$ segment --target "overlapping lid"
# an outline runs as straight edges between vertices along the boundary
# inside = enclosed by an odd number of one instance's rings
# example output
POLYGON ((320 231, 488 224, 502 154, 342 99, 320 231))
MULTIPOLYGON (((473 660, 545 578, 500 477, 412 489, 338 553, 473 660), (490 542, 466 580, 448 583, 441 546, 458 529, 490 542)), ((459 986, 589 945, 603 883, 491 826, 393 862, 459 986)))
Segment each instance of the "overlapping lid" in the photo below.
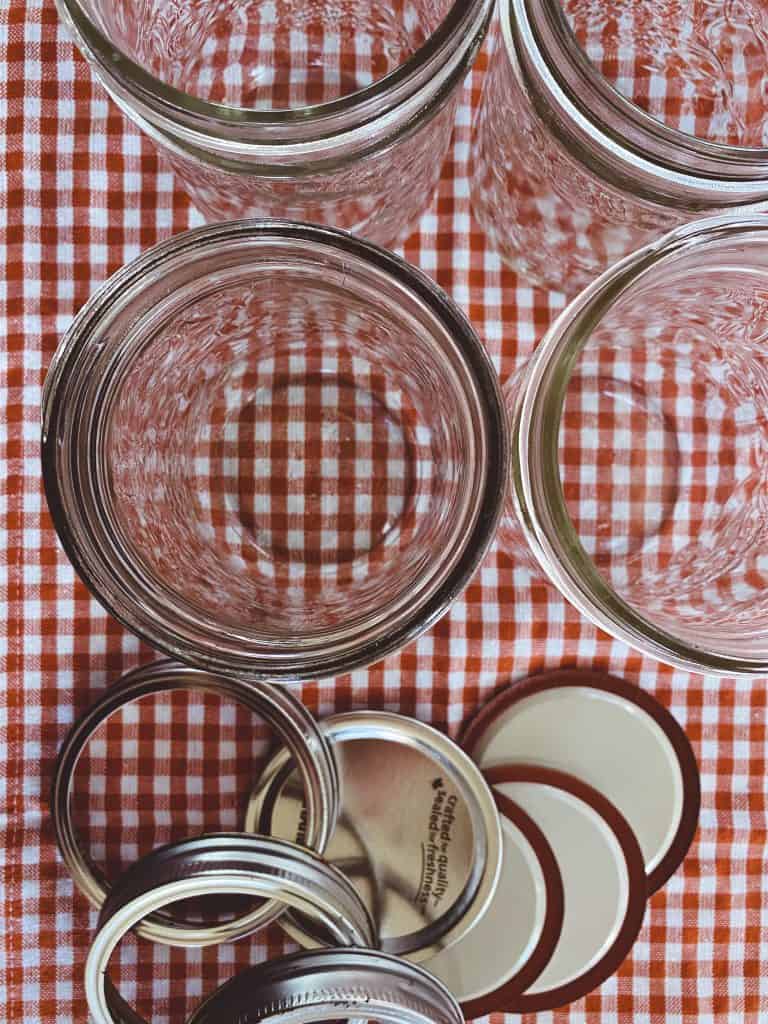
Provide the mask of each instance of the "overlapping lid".
POLYGON ((680 865, 695 835, 700 803, 700 782, 695 756, 683 730, 667 709, 642 688, 599 671, 560 670, 529 678, 506 689, 482 708, 464 734, 462 744, 482 768, 512 762, 525 761, 568 772, 590 784, 614 804, 634 830, 643 851, 651 894, 661 887, 680 865))
POLYGON ((426 962, 427 969, 445 982, 459 1001, 468 1019, 513 1007, 516 999, 536 981, 553 956, 562 932, 564 912, 564 893, 561 873, 551 845, 535 821, 516 803, 497 788, 494 794, 501 816, 504 854, 499 884, 490 907, 484 916, 461 941, 426 962))
POLYGON ((639 932, 646 907, 645 867, 637 838, 616 808, 591 786, 567 773, 524 763, 488 768, 487 779, 529 813, 550 842, 563 879, 564 909, 562 931, 548 964, 528 988, 503 1007, 508 1011, 523 1013, 553 1010, 582 997, 606 980, 627 956, 639 932))
MULTIPOLYGON (((320 724, 337 760, 340 782, 340 813, 337 827, 324 855, 347 873, 375 918, 382 950, 421 961, 462 938, 483 915, 494 895, 501 864, 501 831, 498 812, 491 791, 473 761, 449 738, 421 722, 388 712, 362 711, 333 716, 320 724)), ((302 840, 304 825, 304 803, 288 750, 281 750, 268 765, 251 800, 246 817, 246 829, 302 840)), ((280 922, 301 945, 313 946, 322 938, 294 915, 287 915, 280 922)))
POLYGON ((444 978, 460 1001, 467 1019, 497 1012, 525 1013, 553 1010, 587 994, 614 972, 629 952, 642 922, 647 896, 661 886, 682 862, 696 831, 701 789, 695 757, 683 729, 658 701, 640 688, 600 672, 560 670, 515 683, 483 707, 464 733, 463 746, 481 766, 496 795, 503 817, 506 858, 494 905, 468 938, 432 962, 437 975, 444 978), (550 857, 539 855, 539 866, 550 885, 534 884, 530 858, 527 872, 512 841, 515 814, 522 812, 546 842, 550 857), (515 894, 527 891, 538 891, 538 901, 522 899, 529 928, 527 955, 522 957, 508 923, 515 911, 515 894), (544 934, 538 931, 543 907, 556 906, 560 892, 560 917, 551 913, 544 934))

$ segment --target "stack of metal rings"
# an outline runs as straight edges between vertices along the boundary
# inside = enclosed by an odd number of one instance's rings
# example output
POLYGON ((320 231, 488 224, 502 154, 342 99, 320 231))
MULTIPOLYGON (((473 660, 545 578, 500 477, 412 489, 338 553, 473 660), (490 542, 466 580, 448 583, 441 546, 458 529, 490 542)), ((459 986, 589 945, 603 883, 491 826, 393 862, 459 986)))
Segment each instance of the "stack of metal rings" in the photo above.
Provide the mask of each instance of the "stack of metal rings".
POLYGON ((157 943, 197 948, 239 939, 278 919, 307 950, 263 963, 236 976, 206 998, 191 1017, 190 1024, 269 1021, 292 1022, 365 1018, 401 1024, 461 1024, 464 1018, 459 1005, 444 984, 415 963, 458 941, 484 914, 493 896, 501 865, 501 829, 493 796, 476 766, 453 742, 416 720, 381 712, 354 712, 331 719, 334 744, 330 745, 328 723, 321 729, 309 711, 284 687, 223 678, 164 660, 132 672, 111 687, 71 730, 60 751, 53 785, 52 808, 58 846, 78 888, 101 914, 85 967, 86 996, 93 1024, 145 1024, 118 992, 107 973, 111 954, 129 930, 157 943), (73 777, 79 759, 94 731, 114 713, 142 697, 182 689, 228 696, 261 716, 284 745, 254 788, 242 833, 208 834, 154 849, 111 884, 78 843, 72 816, 73 777), (367 847, 368 871, 391 879, 378 890, 398 897, 367 906, 353 882, 355 870, 343 871, 323 855, 331 844, 352 835, 374 837, 367 847), (355 792, 378 775, 407 772, 414 805, 400 808, 404 833, 413 834, 413 855, 400 845, 401 871, 380 861, 394 855, 398 813, 383 799, 378 812, 355 792), (213 894, 257 897, 257 903, 236 919, 206 925, 172 917, 168 907, 179 901, 213 894), (348 740, 371 769, 341 778, 337 758, 348 740), (281 817, 297 842, 256 831, 281 817), (350 826, 348 811, 368 807, 368 820, 350 826), (424 829, 405 829, 423 807, 424 829))

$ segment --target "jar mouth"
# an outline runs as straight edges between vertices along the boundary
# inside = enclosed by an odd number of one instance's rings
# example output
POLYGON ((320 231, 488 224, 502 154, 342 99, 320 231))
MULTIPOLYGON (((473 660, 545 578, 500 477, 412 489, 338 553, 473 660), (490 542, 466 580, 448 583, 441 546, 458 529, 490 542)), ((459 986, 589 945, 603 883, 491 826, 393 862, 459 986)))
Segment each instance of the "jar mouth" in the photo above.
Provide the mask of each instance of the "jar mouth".
MULTIPOLYGON (((768 148, 737 146, 699 138, 660 121, 628 99, 603 76, 579 44, 558 0, 504 0, 502 7, 502 29, 507 52, 526 80, 536 79, 531 88, 540 91, 572 128, 571 144, 580 141, 598 149, 589 157, 623 161, 630 182, 634 170, 634 189, 642 188, 642 174, 662 176, 670 185, 720 193, 720 203, 765 200, 768 187, 768 148)), ((562 133, 565 127, 557 119, 554 130, 562 133)), ((649 188, 649 198, 660 200, 649 188)))
POLYGON ((174 109, 181 114, 203 118, 227 132, 238 127, 260 129, 264 131, 297 128, 350 116, 360 125, 371 115, 372 106, 378 109, 391 95, 405 99, 425 83, 425 73, 432 67, 441 65, 468 34, 484 30, 490 15, 489 0, 456 0, 436 30, 402 63, 368 85, 333 100, 313 105, 271 110, 258 110, 208 101, 183 91, 155 76, 114 45, 88 15, 80 0, 56 0, 59 10, 91 57, 109 76, 118 78, 129 91, 137 93, 149 106, 157 106, 167 117, 174 109))
POLYGON ((766 632, 757 628, 744 630, 741 654, 733 637, 714 626, 706 643, 684 624, 676 636, 668 626, 653 621, 620 594, 600 570, 584 546, 565 497, 559 459, 560 435, 567 392, 585 345, 614 303, 645 275, 681 255, 757 235, 768 236, 768 227, 762 217, 727 215, 701 220, 677 229, 622 260, 599 277, 565 308, 538 346, 520 388, 511 417, 513 457, 510 482, 515 509, 527 541, 542 569, 570 603, 601 629, 638 650, 661 661, 692 672, 742 676, 764 675, 768 668, 766 632))
MULTIPOLYGON (((492 541, 501 511, 507 454, 506 420, 494 366, 466 318, 429 278, 394 255, 340 231, 288 222, 239 221, 196 229, 160 244, 115 274, 86 304, 60 345, 47 376, 43 401, 42 461, 47 500, 60 539, 81 578, 110 613, 154 647, 189 664, 230 675, 283 680, 327 677, 372 663, 407 644, 436 621, 463 589, 492 541), (241 339, 279 334, 274 304, 248 335, 239 305, 230 321, 216 321, 224 297, 242 286, 235 275, 258 270, 265 294, 277 276, 290 274, 299 260, 306 279, 339 294, 365 297, 381 287, 399 317, 413 308, 423 319, 403 362, 417 365, 419 353, 434 352, 432 389, 449 381, 445 407, 461 410, 455 423, 435 421, 426 443, 427 469, 405 503, 397 489, 408 492, 411 425, 406 429, 370 394, 358 391, 331 421, 311 417, 309 471, 296 469, 296 452, 279 439, 273 463, 255 445, 254 424, 263 412, 268 430, 278 393, 293 404, 296 382, 276 372, 267 387, 249 363, 238 378, 225 349, 210 351, 211 337, 233 338, 233 352, 261 354, 261 343, 241 339), (325 527, 325 472, 341 488, 342 443, 357 444, 357 422, 365 445, 359 458, 375 461, 377 449, 398 462, 391 479, 363 489, 363 505, 337 507, 339 531, 354 529, 352 551, 331 539, 330 574, 325 527), (235 465, 241 448, 266 484, 269 501, 278 471, 280 496, 295 478, 315 474, 308 519, 282 521, 241 488, 235 465), (194 487, 177 486, 189 467, 214 456, 207 439, 230 436, 220 397, 235 395, 233 441, 206 476, 236 481, 220 500, 212 489, 199 505, 194 487), (192 311, 180 330, 189 354, 196 354, 198 342, 187 334, 210 308, 215 318, 202 324, 204 363, 178 362, 185 349, 167 345, 164 324, 177 323, 187 307, 192 311), (290 592, 297 576, 311 581, 309 604, 290 592), (315 441, 330 436, 337 469, 325 470, 325 449, 315 441), (169 406, 193 410, 192 432, 169 406), (215 403, 199 383, 216 377, 215 403), (316 549, 300 534, 305 522, 316 549), (369 517, 358 523, 358 506, 369 517)), ((328 331, 322 330, 319 354, 300 359, 307 403, 330 382, 316 377, 328 360, 328 331)), ((359 321, 360 303, 346 319, 374 349, 370 323, 359 321)), ((330 378, 332 404, 349 382, 349 373, 330 378)), ((293 341, 281 366, 293 366, 297 351, 293 341)), ((362 362, 358 350, 350 350, 344 366, 362 362)), ((379 367, 387 393, 393 394, 392 379, 379 367)), ((356 448, 349 483, 359 479, 356 448)), ((397 385, 393 408, 404 408, 397 385)))

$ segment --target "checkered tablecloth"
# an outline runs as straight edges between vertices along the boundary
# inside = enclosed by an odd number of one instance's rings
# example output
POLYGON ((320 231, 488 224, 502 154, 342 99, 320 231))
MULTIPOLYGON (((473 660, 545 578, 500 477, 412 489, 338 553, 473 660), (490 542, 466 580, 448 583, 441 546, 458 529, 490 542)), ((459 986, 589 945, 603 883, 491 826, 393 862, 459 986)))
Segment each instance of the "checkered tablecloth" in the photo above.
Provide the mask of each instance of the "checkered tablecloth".
MULTIPOLYGON (((155 656, 104 614, 78 581, 57 543, 42 493, 39 460, 39 407, 46 366, 73 314, 108 275, 148 246, 201 221, 149 144, 107 98, 60 28, 53 0, 5 0, 0 11, 1 251, 0 566, 3 685, 0 696, 0 1019, 18 1024, 67 1024, 87 1020, 81 973, 96 916, 73 888, 53 844, 47 801, 55 753, 73 718, 126 669, 155 656)), ((302 687, 304 700, 319 715, 353 707, 389 708, 429 721, 455 735, 467 716, 496 689, 532 671, 564 665, 601 666, 644 686, 668 705, 687 730, 700 761, 704 789, 700 833, 684 867, 651 901, 639 942, 617 976, 583 1001, 541 1021, 755 1024, 768 1018, 768 841, 766 814, 766 682, 705 679, 666 669, 602 635, 581 619, 548 585, 494 549, 452 613, 403 653, 354 676, 302 687)), ((206 828, 236 828, 260 750, 249 716, 215 701, 174 699, 130 710, 99 735, 78 778, 78 817, 95 854, 112 872, 157 842, 206 828)), ((465 89, 453 144, 436 200, 404 247, 404 255, 434 277, 467 310, 504 377, 533 349, 563 297, 530 289, 490 251, 470 211, 467 158, 472 106, 477 103, 486 59, 485 52, 465 89)), ((119 973, 125 992, 154 1024, 182 1020, 201 995, 239 966, 281 948, 279 931, 199 954, 124 942, 119 973)))

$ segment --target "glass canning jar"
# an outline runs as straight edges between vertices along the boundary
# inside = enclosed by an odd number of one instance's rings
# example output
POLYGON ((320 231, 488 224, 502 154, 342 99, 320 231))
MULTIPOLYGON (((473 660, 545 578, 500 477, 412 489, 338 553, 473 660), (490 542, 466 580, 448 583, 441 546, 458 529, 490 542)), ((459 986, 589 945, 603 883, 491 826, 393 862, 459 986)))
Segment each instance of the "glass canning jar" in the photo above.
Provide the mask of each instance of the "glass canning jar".
POLYGON ((513 558, 529 555, 571 603, 600 628, 660 661, 709 675, 768 675, 768 218, 730 215, 687 224, 628 257, 604 273, 567 306, 540 343, 530 361, 505 387, 512 424, 510 491, 499 537, 513 558))
POLYGON ((242 221, 196 229, 157 245, 110 278, 82 309, 59 347, 47 377, 43 402, 43 474, 49 505, 60 538, 80 575, 108 610, 151 645, 187 663, 222 674, 277 680, 331 676, 373 662, 401 647, 435 622, 467 584, 493 537, 503 503, 507 453, 506 420, 496 374, 482 344, 461 312, 428 277, 388 252, 340 231, 286 222, 242 221))
POLYGON ((629 0, 619 5, 586 0, 501 0, 501 27, 474 130, 472 149, 473 201, 478 218, 505 258, 533 282, 574 294, 609 265, 668 230, 702 216, 747 208, 753 213, 768 210, 768 18, 759 0, 741 0, 734 4, 664 0, 629 0))
POLYGON ((485 36, 493 0, 204 0, 57 0, 59 10, 94 72, 116 103, 164 152, 198 209, 210 220, 247 217, 296 219, 343 228, 390 246, 425 209, 434 193, 451 138, 460 88, 485 36))

